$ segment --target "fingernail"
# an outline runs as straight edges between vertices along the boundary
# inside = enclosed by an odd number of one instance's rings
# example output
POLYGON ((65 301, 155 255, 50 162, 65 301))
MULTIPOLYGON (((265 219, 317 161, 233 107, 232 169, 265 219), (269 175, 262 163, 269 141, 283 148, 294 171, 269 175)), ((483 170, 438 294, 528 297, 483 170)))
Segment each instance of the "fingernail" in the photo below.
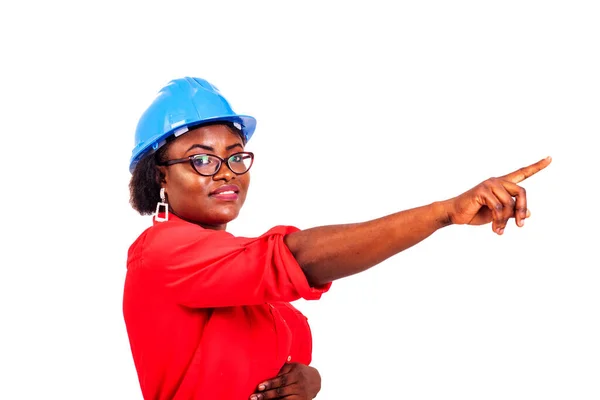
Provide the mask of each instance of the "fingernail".
POLYGON ((525 225, 524 224, 525 220, 523 219, 522 218, 519 222, 519 226, 521 227, 525 225))
POLYGON ((258 387, 259 390, 262 391, 266 389, 264 388, 266 388, 264 384, 260 384, 258 387))
POLYGON ((258 400, 258 397, 254 395, 253 394, 250 398, 250 400, 258 400))
POLYGON ((503 234, 504 230, 503 228, 502 228, 498 230, 498 234, 501 235, 503 234))

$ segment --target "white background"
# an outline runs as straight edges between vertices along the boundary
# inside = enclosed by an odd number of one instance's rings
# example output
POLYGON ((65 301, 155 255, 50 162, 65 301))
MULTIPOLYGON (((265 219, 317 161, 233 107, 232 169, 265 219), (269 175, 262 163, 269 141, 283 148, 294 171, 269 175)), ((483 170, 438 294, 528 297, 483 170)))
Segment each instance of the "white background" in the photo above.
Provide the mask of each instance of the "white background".
POLYGON ((600 99, 600 14, 595 1, 525 1, 281 2, 5 2, 0 8, 0 98, 2 145, 0 311, 0 399, 142 399, 120 310, 127 248, 151 220, 137 215, 128 205, 128 164, 137 119, 159 89, 171 78, 201 76, 218 86, 238 112, 256 116, 259 128, 248 147, 257 154, 249 197, 240 217, 229 228, 235 235, 258 235, 277 223, 303 227, 361 221, 456 195, 491 176, 501 175, 550 155, 555 159, 549 168, 524 183, 533 215, 521 230, 512 224, 500 238, 488 227, 447 227, 419 245, 362 274, 338 281, 320 302, 297 302, 310 319, 314 337, 314 364, 324 377, 320 399, 600 399, 600 263, 598 259, 598 144, 600 99), (347 164, 359 154, 365 162, 347 164))

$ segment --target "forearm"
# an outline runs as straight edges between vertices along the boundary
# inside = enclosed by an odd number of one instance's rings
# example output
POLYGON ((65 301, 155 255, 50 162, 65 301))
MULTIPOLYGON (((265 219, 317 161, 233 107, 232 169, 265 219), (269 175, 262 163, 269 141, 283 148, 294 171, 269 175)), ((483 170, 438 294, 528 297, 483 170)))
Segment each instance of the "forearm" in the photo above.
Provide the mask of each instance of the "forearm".
POLYGON ((429 205, 407 210, 370 221, 354 224, 323 226, 293 233, 285 236, 285 242, 304 272, 312 286, 318 286, 366 270, 392 256, 418 243, 428 237, 436 231, 450 223, 444 204, 438 201, 429 205))

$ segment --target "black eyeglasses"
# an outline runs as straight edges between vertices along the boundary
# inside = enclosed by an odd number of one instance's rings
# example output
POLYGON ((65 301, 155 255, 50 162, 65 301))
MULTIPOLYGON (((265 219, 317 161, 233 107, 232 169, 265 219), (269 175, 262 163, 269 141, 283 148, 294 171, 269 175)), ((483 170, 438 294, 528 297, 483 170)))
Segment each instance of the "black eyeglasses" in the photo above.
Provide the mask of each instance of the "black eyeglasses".
POLYGON ((245 174, 251 167, 253 163, 254 155, 252 152, 239 152, 229 156, 226 160, 212 154, 198 154, 183 158, 166 161, 156 165, 164 166, 168 166, 179 163, 189 162, 195 171, 202 176, 213 176, 219 171, 224 161, 231 171, 237 175, 245 174))

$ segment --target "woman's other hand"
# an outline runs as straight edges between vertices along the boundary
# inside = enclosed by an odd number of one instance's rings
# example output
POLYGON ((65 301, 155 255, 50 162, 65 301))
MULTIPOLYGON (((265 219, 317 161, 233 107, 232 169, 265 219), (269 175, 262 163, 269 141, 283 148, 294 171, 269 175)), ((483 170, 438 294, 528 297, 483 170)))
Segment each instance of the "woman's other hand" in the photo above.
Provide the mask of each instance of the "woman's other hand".
POLYGON ((284 365, 277 376, 258 385, 256 392, 250 396, 250 400, 280 399, 284 398, 288 400, 311 400, 316 397, 321 388, 321 378, 319 373, 315 368, 297 363, 290 363, 284 365))
POLYGON ((447 210, 449 221, 454 224, 482 225, 491 222, 493 231, 499 235, 503 233, 509 218, 514 218, 518 227, 523 226, 524 220, 530 216, 525 190, 517 184, 547 167, 551 162, 551 158, 547 157, 533 164, 497 178, 491 178, 483 182, 466 192, 445 202, 447 210))

